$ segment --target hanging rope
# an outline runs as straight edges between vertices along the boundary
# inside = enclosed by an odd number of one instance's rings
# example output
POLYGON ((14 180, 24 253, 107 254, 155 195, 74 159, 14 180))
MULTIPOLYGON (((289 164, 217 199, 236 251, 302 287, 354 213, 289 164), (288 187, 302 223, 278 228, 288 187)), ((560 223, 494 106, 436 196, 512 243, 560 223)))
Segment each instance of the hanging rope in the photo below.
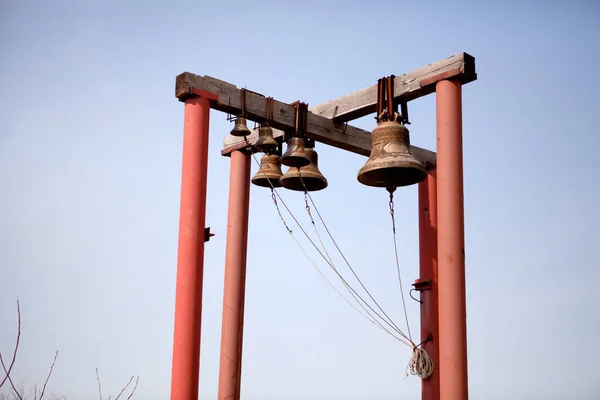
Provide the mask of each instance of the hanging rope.
POLYGON ((386 324, 391 325, 393 329, 403 336, 408 340, 409 339, 386 313, 375 299, 368 290, 351 265, 336 242, 316 206, 305 186, 304 185, 305 192, 309 199, 318 217, 333 243, 348 267, 352 273, 363 289, 376 306, 386 318, 384 319, 382 318, 386 324))
MULTIPOLYGON (((408 363, 407 367, 406 376, 410 373, 426 380, 434 372, 434 365, 432 360, 427 351, 421 347, 422 343, 417 345, 412 341, 408 319, 404 294, 400 271, 396 237, 396 230, 393 196, 390 192, 390 212, 392 219, 392 229, 394 237, 394 244, 397 272, 398 270, 399 283, 401 291, 401 295, 406 322, 409 335, 408 337, 401 332, 400 333, 403 337, 402 342, 408 345, 413 349, 413 353, 408 363)), ((331 234, 310 194, 305 187, 305 196, 307 196, 313 208, 334 244, 347 264, 351 268, 346 258, 331 234)))
MULTIPOLYGON (((379 314, 375 312, 363 298, 359 295, 356 292, 340 274, 325 246, 318 229, 313 218, 310 205, 308 203, 309 192, 303 179, 299 167, 298 172, 299 178, 304 189, 304 194, 305 208, 315 231, 315 233, 332 269, 334 270, 348 291, 354 299, 360 306, 368 316, 372 319, 375 324, 387 332, 391 334, 365 307, 364 303, 378 316, 383 319, 379 314)), ((391 326, 396 332, 405 338, 404 334, 393 326, 391 326)), ((394 335, 391 335, 405 343, 407 341, 398 338, 394 335)))
MULTIPOLYGON (((407 336, 403 333, 379 305, 361 281, 337 244, 330 232, 300 176, 305 193, 305 206, 320 243, 325 254, 319 249, 301 225, 275 189, 271 181, 267 180, 271 188, 271 195, 278 214, 285 228, 311 264, 317 271, 334 290, 341 297, 355 310, 366 319, 399 341, 413 348, 413 353, 407 366, 406 377, 409 373, 424 379, 428 378, 434 372, 434 366, 430 356, 420 345, 415 345, 411 338, 411 336, 401 278, 396 240, 393 196, 390 192, 390 210, 394 239, 394 244, 400 288, 406 322, 409 335, 407 336), (277 199, 279 199, 287 211, 309 241, 321 256, 335 272, 353 297, 365 312, 361 312, 356 306, 337 289, 318 267, 303 248, 287 224, 281 212, 277 199), (347 282, 338 271, 325 247, 312 216, 308 200, 309 200, 332 241, 347 265, 366 293, 385 316, 387 320, 375 311, 347 282), (372 314, 367 311, 360 301, 366 305, 369 309, 400 336, 396 335, 382 325, 372 314)), ((256 163, 261 166, 253 153, 252 155, 256 163)))
MULTIPOLYGON (((398 340, 408 345, 410 344, 404 338, 403 332, 398 332, 402 336, 400 337, 391 332, 380 323, 366 310, 367 315, 364 314, 359 310, 333 285, 312 260, 294 235, 292 231, 287 224, 281 212, 277 199, 278 198, 304 234, 311 243, 317 250, 324 259, 325 257, 317 247, 297 220, 276 190, 272 183, 268 180, 269 184, 271 187, 271 196, 279 216, 284 226, 290 235, 311 264, 326 281, 347 303, 369 321, 379 327, 387 333, 398 340)), ((372 309, 353 288, 351 288, 345 279, 340 275, 332 264, 328 264, 331 266, 348 289, 351 290, 351 294, 358 296, 368 307, 372 309)), ((260 164, 254 154, 252 155, 256 163, 260 166, 260 164)), ((359 304, 364 309, 361 303, 357 301, 359 304)), ((376 313, 377 316, 382 317, 376 313)))
POLYGON ((393 189, 387 189, 390 193, 390 199, 389 203, 390 213, 392 221, 393 241, 394 247, 395 257, 397 272, 401 295, 402 305, 403 305, 404 315, 408 333, 409 339, 412 343, 412 337, 408 318, 406 305, 401 275, 400 268, 398 251, 397 247, 396 230, 393 194, 395 188, 393 189))
POLYGON ((289 228, 282 215, 277 202, 277 197, 275 194, 275 189, 271 187, 273 201, 279 215, 284 225, 293 239, 296 244, 300 249, 310 263, 335 292, 340 296, 356 311, 369 321, 386 332, 387 333, 398 340, 404 342, 402 338, 398 337, 383 326, 371 315, 367 311, 366 315, 362 312, 336 288, 310 257, 289 228))

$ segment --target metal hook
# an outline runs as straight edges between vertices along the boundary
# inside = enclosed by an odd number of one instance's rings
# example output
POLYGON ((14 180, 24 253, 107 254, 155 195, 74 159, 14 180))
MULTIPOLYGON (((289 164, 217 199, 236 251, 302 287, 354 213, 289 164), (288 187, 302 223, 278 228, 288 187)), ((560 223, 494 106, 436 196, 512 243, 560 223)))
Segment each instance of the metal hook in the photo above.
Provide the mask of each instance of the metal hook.
POLYGON ((421 304, 423 304, 423 301, 415 298, 414 296, 413 298, 412 292, 417 290, 415 289, 414 288, 409 291, 409 295, 412 299, 421 304))

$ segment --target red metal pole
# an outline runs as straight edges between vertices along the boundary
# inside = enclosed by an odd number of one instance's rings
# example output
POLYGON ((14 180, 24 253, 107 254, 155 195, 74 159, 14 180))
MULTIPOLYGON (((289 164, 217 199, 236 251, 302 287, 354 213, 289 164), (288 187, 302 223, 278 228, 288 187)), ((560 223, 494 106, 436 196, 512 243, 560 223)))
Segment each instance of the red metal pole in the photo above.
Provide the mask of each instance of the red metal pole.
POLYGON ((202 298, 205 218, 206 202, 210 102, 213 96, 208 94, 185 100, 180 214, 175 312, 171 391, 171 400, 198 400, 202 298))
POLYGON ((440 400, 439 375, 439 355, 438 308, 438 272, 437 249, 437 201, 436 178, 436 168, 428 170, 428 178, 419 183, 418 190, 419 212, 419 237, 420 259, 420 277, 415 286, 418 290, 419 285, 424 285, 421 295, 421 341, 425 342, 422 346, 430 356, 434 365, 434 373, 427 379, 422 380, 422 400, 440 400))
POLYGON ((440 400, 468 400, 466 313, 465 274, 463 190, 462 121, 462 86, 460 82, 447 80, 437 83, 436 88, 437 161, 438 229, 438 290, 439 312, 439 342, 440 400))
POLYGON ((219 400, 240 400, 242 355, 246 269, 250 182, 250 153, 235 150, 231 155, 231 161, 229 203, 225 269, 220 363, 218 397, 219 400))

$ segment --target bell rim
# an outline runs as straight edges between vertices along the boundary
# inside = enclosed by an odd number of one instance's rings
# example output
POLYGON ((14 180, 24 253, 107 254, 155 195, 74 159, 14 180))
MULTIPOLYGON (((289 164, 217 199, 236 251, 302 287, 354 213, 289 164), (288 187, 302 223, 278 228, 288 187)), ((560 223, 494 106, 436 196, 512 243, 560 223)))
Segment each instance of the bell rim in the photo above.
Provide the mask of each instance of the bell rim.
MULTIPOLYGON (((301 178, 305 181, 306 190, 310 192, 323 190, 328 187, 328 183, 327 179, 323 176, 319 177, 311 177, 307 176, 301 178)), ((297 191, 304 191, 305 189, 301 183, 299 177, 288 177, 286 178, 282 176, 279 181, 281 186, 282 187, 288 190, 297 191), (289 185, 289 182, 294 182, 294 184, 289 185), (297 180, 299 184, 293 181, 297 180)))
POLYGON ((257 178, 256 176, 251 179, 251 183, 257 186, 261 187, 270 188, 272 183, 272 187, 277 188, 278 188, 282 187, 280 183, 280 177, 275 177, 271 178, 262 176, 258 177, 257 178), (269 184, 269 181, 271 181, 271 184, 269 184))
POLYGON ((311 162, 312 161, 303 154, 299 155, 293 154, 287 155, 283 154, 285 155, 280 156, 280 163, 283 165, 290 167, 303 167, 308 166, 311 162), (301 161, 301 163, 297 162, 289 163, 289 160, 292 160, 301 161))
POLYGON ((428 174, 424 166, 417 162, 410 165, 399 166, 384 168, 375 168, 367 170, 360 169, 357 175, 357 180, 362 184, 366 186, 377 187, 386 187, 390 186, 401 187, 411 186, 419 183, 426 179, 428 174), (410 170, 415 172, 415 179, 406 181, 385 179, 378 180, 373 177, 373 172, 381 171, 383 169, 387 169, 410 170))
POLYGON ((307 188, 316 184, 317 189, 307 190, 310 191, 315 191, 322 190, 328 187, 328 182, 326 177, 321 172, 315 164, 307 170, 300 169, 300 174, 297 170, 290 168, 281 176, 280 180, 281 186, 287 189, 297 191, 304 191, 304 187, 301 182, 300 178, 301 176, 307 188))

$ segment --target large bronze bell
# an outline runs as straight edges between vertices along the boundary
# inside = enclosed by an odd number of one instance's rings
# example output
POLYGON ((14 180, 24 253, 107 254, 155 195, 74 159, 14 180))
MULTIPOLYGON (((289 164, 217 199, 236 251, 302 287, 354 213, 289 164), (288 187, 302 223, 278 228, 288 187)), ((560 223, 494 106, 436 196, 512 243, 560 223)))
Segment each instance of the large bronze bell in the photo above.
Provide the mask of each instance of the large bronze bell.
POLYGON ((259 129, 259 135, 255 146, 259 151, 263 152, 267 152, 275 150, 278 146, 278 142, 274 139, 273 135, 273 131, 270 127, 265 125, 261 125, 259 129))
POLYGON ((290 167, 286 173, 280 178, 280 183, 284 188, 297 191, 304 191, 306 186, 306 191, 316 191, 324 189, 328 186, 327 179, 322 174, 318 168, 318 154, 313 148, 305 148, 303 152, 306 157, 310 160, 309 164, 298 169, 297 167, 290 167), (304 186, 302 183, 303 180, 304 186))
POLYGON ((406 186, 418 183, 426 178, 427 173, 423 165, 411 154, 410 147, 409 131, 405 126, 395 121, 380 122, 371 135, 372 148, 370 156, 364 166, 359 170, 357 178, 360 183, 368 186, 392 188, 406 186))
POLYGON ((261 187, 272 187, 276 188, 281 187, 280 183, 280 179, 282 176, 281 165, 278 154, 265 154, 261 159, 260 168, 251 180, 252 183, 261 187))
POLYGON ((304 143, 304 139, 297 137, 293 136, 287 140, 287 149, 280 158, 281 164, 286 165, 289 167, 295 167, 299 168, 310 164, 310 160, 304 151, 305 148, 304 143))
POLYGON ((234 127, 231 131, 230 134, 233 136, 241 137, 250 135, 252 132, 248 129, 246 120, 247 119, 242 116, 237 116, 234 127))

